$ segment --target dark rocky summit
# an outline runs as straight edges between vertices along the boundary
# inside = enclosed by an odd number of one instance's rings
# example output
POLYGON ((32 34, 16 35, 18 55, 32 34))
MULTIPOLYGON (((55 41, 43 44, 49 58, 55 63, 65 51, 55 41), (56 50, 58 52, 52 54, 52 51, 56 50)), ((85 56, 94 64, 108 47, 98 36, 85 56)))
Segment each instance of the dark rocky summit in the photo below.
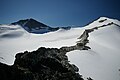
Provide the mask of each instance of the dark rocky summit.
POLYGON ((67 30, 68 30, 72 27, 58 27, 54 28, 49 26, 34 19, 30 18, 31 19, 27 19, 16 21, 18 22, 10 23, 13 25, 19 25, 23 27, 24 29, 30 33, 41 34, 53 31, 56 31, 60 29, 61 28, 67 30))
POLYGON ((16 25, 17 23, 17 25, 26 26, 29 28, 37 28, 48 27, 50 27, 46 25, 31 18, 29 19, 20 20, 18 21, 10 24, 16 25))
POLYGON ((11 66, 5 65, 7 64, 0 63, 0 80, 83 80, 82 76, 78 73, 79 69, 73 64, 70 64, 68 60, 68 57, 64 54, 66 54, 66 52, 60 49, 54 48, 46 48, 42 47, 37 50, 32 52, 25 51, 24 53, 19 53, 14 57, 16 58, 14 64, 11 66))
MULTIPOLYGON (((13 25, 19 25, 23 27, 24 29, 30 33, 34 33, 41 34, 48 32, 49 32, 49 27, 50 29, 52 28, 43 23, 39 22, 34 19, 30 18, 31 19, 27 19, 16 21, 18 22, 10 23, 13 25)), ((53 28, 52 30, 54 30, 53 28)))

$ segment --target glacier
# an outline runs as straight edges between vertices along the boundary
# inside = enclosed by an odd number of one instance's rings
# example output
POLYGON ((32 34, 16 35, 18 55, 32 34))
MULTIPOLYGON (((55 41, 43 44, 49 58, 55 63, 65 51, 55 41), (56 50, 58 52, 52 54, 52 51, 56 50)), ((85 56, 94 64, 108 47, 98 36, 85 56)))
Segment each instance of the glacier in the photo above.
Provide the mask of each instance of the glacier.
POLYGON ((91 33, 90 34, 88 40, 89 38, 89 42, 87 45, 92 49, 88 50, 76 50, 68 52, 67 55, 70 62, 78 66, 80 70, 80 72, 86 80, 87 80, 87 77, 91 77, 95 80, 119 80, 120 78, 120 71, 119 73, 120 65, 120 58, 119 60, 120 54, 120 36, 119 38, 120 32, 120 21, 115 19, 111 19, 106 17, 100 17, 100 18, 87 25, 83 27, 71 28, 70 30, 60 29, 56 31, 43 34, 37 34, 29 33, 24 29, 20 27, 22 26, 16 25, 0 25, 0 62, 10 65, 12 65, 14 62, 16 53, 23 51, 23 52, 27 50, 27 51, 31 51, 35 50, 40 47, 55 48, 60 48, 64 46, 72 46, 76 44, 76 42, 80 39, 78 39, 86 29, 90 29, 92 28, 101 26, 105 25, 107 26, 103 27, 102 27, 96 30, 91 33), (114 23, 115 24, 107 25, 110 23, 114 23))

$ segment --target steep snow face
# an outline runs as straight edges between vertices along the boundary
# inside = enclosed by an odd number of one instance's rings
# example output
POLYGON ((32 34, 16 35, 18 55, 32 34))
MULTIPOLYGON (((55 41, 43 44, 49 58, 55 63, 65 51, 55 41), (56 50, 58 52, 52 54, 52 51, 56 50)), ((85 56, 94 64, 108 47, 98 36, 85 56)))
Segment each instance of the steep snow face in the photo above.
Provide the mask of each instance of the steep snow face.
MULTIPOLYGON (((98 29, 91 33, 89 37, 89 42, 88 46, 92 47, 91 48, 90 50, 86 51, 80 51, 78 50, 67 53, 68 57, 69 60, 80 68, 80 74, 81 72, 83 76, 84 75, 85 79, 87 77, 91 77, 95 80, 120 80, 120 71, 119 73, 120 65, 120 36, 119 38, 120 32, 120 27, 117 26, 113 24, 113 25, 106 26, 98 29)), ((107 25, 108 23, 113 21, 115 23, 116 21, 116 24, 120 24, 120 22, 117 20, 110 19, 102 17, 96 21, 95 21, 91 24, 85 27, 89 28, 97 26, 102 26, 99 24, 103 24, 104 26, 105 22, 107 25), (107 19, 107 20, 100 23, 98 21, 102 19, 107 19)))

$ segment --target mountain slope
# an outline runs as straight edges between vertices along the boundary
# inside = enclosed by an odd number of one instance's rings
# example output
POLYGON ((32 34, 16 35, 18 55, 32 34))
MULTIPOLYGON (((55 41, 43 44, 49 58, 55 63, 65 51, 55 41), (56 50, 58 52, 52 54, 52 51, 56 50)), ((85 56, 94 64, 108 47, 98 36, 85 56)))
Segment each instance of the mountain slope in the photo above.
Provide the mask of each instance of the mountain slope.
POLYGON ((89 42, 88 46, 91 47, 91 50, 79 51, 80 50, 73 51, 68 53, 68 56, 69 60, 80 68, 80 73, 86 77, 91 76, 93 79, 98 80, 119 80, 120 78, 119 74, 120 62, 120 48, 120 36, 119 38, 120 32, 120 26, 119 28, 120 21, 107 18, 103 17, 95 21, 91 24, 85 27, 86 29, 97 26, 107 25, 107 26, 99 28, 100 29, 96 30, 90 34, 89 38, 89 42), (103 20, 103 18, 107 20, 106 21, 100 22, 98 21, 103 20), (106 25, 109 23, 111 23, 112 22, 116 24, 106 25), (118 26, 115 25, 118 24, 118 26), (116 22, 118 23, 115 23, 116 22), (103 25, 100 25, 101 24, 103 25))
POLYGON ((67 53, 69 61, 72 63, 73 63, 79 67, 80 68, 80 72, 85 78, 90 77, 91 77, 95 80, 119 80, 119 78, 120 78, 118 69, 120 68, 120 58, 119 60, 120 54, 119 46, 120 48, 120 36, 119 38, 120 32, 120 21, 114 19, 110 19, 105 17, 102 17, 97 20, 86 26, 81 28, 73 28, 69 30, 59 29, 58 31, 46 33, 47 34, 35 34, 25 33, 25 35, 17 38, 8 39, 4 38, 1 40, 0 41, 0 62, 8 64, 13 64, 15 57, 14 57, 17 52, 26 51, 26 50, 31 51, 35 50, 36 48, 43 47, 59 48, 65 46, 71 46, 76 45, 76 42, 80 40, 78 38, 82 35, 86 28, 87 29, 95 29, 93 32, 89 33, 88 39, 89 41, 90 42, 86 45, 88 46, 92 49, 88 50, 75 50, 67 53))
POLYGON ((46 25, 35 20, 31 18, 30 19, 20 20, 18 22, 10 23, 13 25, 18 25, 22 26, 25 30, 31 33, 45 33, 49 31, 48 28, 50 27, 46 25))
MULTIPOLYGON (((23 27, 24 29, 30 33, 41 34, 49 32, 56 31, 60 29, 59 27, 55 28, 51 27, 47 25, 37 21, 35 19, 29 18, 31 19, 27 19, 16 21, 18 22, 10 23, 13 25, 19 25, 23 27)), ((66 30, 71 28, 69 27, 61 27, 62 29, 66 29, 66 30)))
POLYGON ((6 25, 2 24, 0 24, 0 39, 7 38, 16 38, 21 37, 27 35, 29 35, 29 33, 38 34, 42 34, 50 32, 56 31, 60 29, 68 30, 71 28, 69 27, 64 27, 58 28, 60 27, 54 28, 50 27, 33 19, 31 17, 30 19, 20 20, 16 22, 6 25))

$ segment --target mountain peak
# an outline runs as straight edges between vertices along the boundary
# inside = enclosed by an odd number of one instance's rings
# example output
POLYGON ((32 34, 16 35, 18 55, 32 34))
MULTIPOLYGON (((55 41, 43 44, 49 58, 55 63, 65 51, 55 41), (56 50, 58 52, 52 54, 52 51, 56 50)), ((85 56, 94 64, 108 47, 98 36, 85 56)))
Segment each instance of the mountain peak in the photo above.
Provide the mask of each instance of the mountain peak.
POLYGON ((120 21, 119 20, 106 17, 99 17, 98 19, 89 24, 85 27, 86 29, 91 28, 97 27, 100 26, 105 26, 106 25, 107 27, 108 24, 111 25, 113 24, 119 26, 120 25, 120 21))
POLYGON ((32 20, 37 21, 35 19, 31 18, 29 18, 29 20, 32 20))
POLYGON ((16 25, 17 24, 18 25, 31 27, 33 26, 34 27, 42 26, 43 27, 48 27, 48 26, 32 18, 28 19, 26 19, 20 20, 16 22, 10 24, 16 25))
POLYGON ((39 32, 37 31, 41 29, 46 29, 50 26, 47 26, 47 25, 36 20, 32 18, 27 19, 21 20, 20 20, 16 22, 10 24, 15 25, 19 25, 23 27, 26 31, 34 33, 33 31, 37 32, 35 31, 39 32))
POLYGON ((105 17, 99 17, 96 21, 100 22, 98 23, 107 22, 114 22, 116 19, 105 17))
POLYGON ((103 16, 101 17, 98 18, 100 19, 110 19, 110 18, 103 16))
POLYGON ((113 23, 115 25, 116 25, 120 26, 120 21, 116 19, 105 17, 100 17, 97 21, 102 24, 106 24, 113 23))

